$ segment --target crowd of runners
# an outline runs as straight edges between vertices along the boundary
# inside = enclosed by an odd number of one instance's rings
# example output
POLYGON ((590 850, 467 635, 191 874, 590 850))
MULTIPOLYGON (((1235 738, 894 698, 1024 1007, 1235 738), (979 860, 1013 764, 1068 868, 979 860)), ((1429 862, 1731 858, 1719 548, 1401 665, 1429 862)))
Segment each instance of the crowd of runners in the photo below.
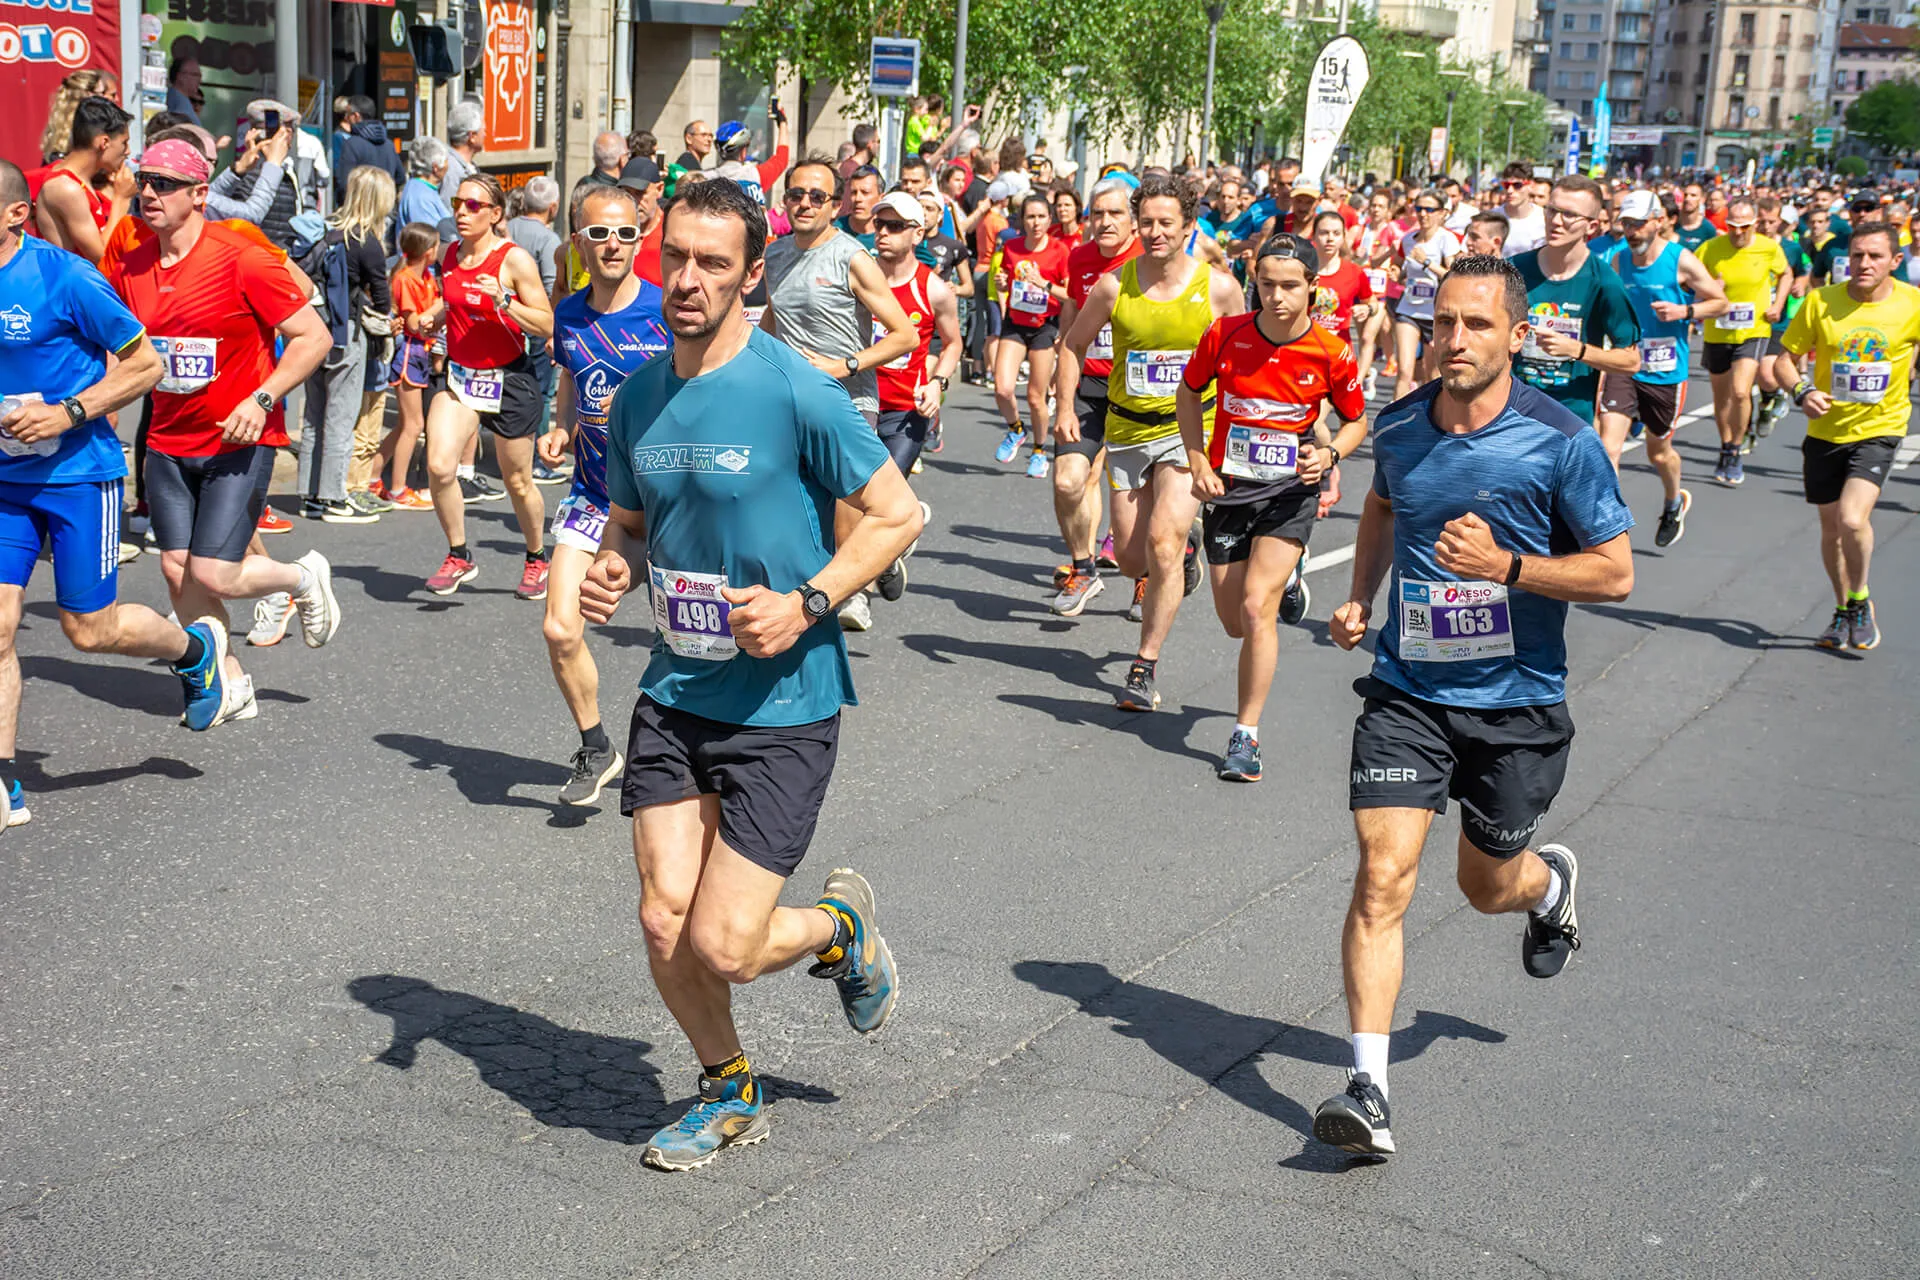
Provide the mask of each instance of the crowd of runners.
POLYGON ((1223 781, 1255 783, 1280 634, 1311 607, 1303 570, 1317 523, 1342 501, 1340 464, 1369 455, 1349 590, 1328 624, 1344 650, 1378 632, 1350 750, 1359 867, 1342 943, 1354 1066, 1313 1124, 1319 1139, 1366 1156, 1392 1153, 1387 1066, 1406 911, 1432 819, 1459 802, 1458 883, 1478 911, 1521 914, 1524 971, 1553 978, 1581 945, 1575 851, 1535 838, 1570 764, 1565 627, 1569 603, 1625 599, 1635 579, 1619 458, 1637 436, 1661 485, 1652 544, 1680 542, 1692 502, 1674 445, 1696 347, 1711 380, 1719 485, 1741 485, 1746 455, 1796 403, 1809 419, 1801 467, 1835 604, 1819 645, 1869 651, 1881 641, 1869 587, 1873 508, 1905 432, 1920 312, 1908 211, 1876 193, 1545 179, 1512 164, 1482 206, 1455 182, 1318 186, 1291 161, 1076 175, 1015 143, 987 157, 963 120, 887 181, 859 130, 848 155, 753 162, 746 129, 689 127, 689 153, 668 169, 609 134, 562 211, 553 183, 511 202, 494 177, 419 145, 407 165, 449 212, 434 223, 396 216, 395 182, 375 164, 337 176, 346 198, 317 244, 292 255, 246 217, 215 218, 213 158, 191 130, 159 131, 127 171, 124 122, 82 102, 62 185, 0 162, 0 632, 0 762, 12 824, 29 816, 13 766, 20 675, 10 642, 44 546, 63 632, 82 651, 170 662, 195 732, 258 714, 232 638, 228 601, 258 600, 250 643, 328 645, 342 623, 326 556, 271 557, 261 535, 289 397, 306 397, 303 475, 345 460, 376 382, 399 412, 364 438, 362 503, 308 489, 303 514, 333 522, 432 508, 448 549, 420 589, 448 596, 485 571, 466 539, 465 505, 491 497, 472 461, 483 432, 526 545, 517 595, 542 604, 554 679, 581 738, 560 800, 590 806, 610 787, 632 823, 652 977, 702 1065, 697 1102, 645 1148, 648 1164, 682 1170, 769 1135, 768 1111, 730 1012, 731 987, 810 958, 858 1033, 878 1032, 895 1005, 899 978, 865 877, 835 869, 813 908, 777 905, 812 839, 854 687, 842 631, 874 627, 873 601, 899 601, 931 509, 911 488, 925 451, 966 450, 1049 483, 1062 549, 1050 610, 1076 619, 1117 575, 1139 635, 1114 705, 1153 714, 1162 651, 1184 599, 1206 585, 1221 627, 1240 644, 1236 717, 1216 770, 1223 781), (609 736, 586 634, 639 591, 656 637, 624 742, 609 736), (173 614, 118 600, 117 574, 151 539, 173 614), (1000 438, 943 410, 958 378, 992 387, 1000 438), (124 530, 127 437, 136 435, 143 530, 124 530), (567 484, 549 519, 540 488, 567 484), (1394 397, 1368 411, 1383 374, 1394 397))

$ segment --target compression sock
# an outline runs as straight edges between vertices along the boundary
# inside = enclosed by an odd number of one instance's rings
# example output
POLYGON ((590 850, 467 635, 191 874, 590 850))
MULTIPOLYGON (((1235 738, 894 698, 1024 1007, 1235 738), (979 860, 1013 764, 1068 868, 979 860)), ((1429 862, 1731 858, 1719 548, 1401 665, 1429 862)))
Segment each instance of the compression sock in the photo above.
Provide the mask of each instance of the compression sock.
POLYGON ((206 657, 207 647, 199 633, 188 629, 185 633, 186 639, 186 648, 181 658, 171 666, 177 671, 188 671, 200 665, 206 657))
POLYGON ((449 554, 458 559, 471 562, 469 547, 466 543, 450 546, 449 554))
POLYGON ((718 1080, 740 1075, 751 1075, 751 1069, 747 1058, 744 1053, 738 1053, 721 1064, 715 1065, 703 1065, 703 1074, 709 1078, 718 1080))
POLYGON ((1531 914, 1542 917, 1549 915, 1557 905, 1561 898, 1564 886, 1560 874, 1552 865, 1548 864, 1550 883, 1540 902, 1530 909, 1531 914))
POLYGON ((1382 1033, 1352 1033, 1351 1038, 1356 1073, 1367 1075, 1373 1084, 1379 1088, 1384 1096, 1388 1093, 1387 1072, 1389 1052, 1389 1035, 1382 1033))
POLYGON ((595 753, 607 751, 610 747, 609 740, 602 723, 597 723, 589 728, 580 731, 582 746, 595 753))
POLYGON ((1083 558, 1074 558, 1072 562, 1072 569, 1075 574, 1090 577, 1094 576, 1096 569, 1095 559, 1090 556, 1083 558))

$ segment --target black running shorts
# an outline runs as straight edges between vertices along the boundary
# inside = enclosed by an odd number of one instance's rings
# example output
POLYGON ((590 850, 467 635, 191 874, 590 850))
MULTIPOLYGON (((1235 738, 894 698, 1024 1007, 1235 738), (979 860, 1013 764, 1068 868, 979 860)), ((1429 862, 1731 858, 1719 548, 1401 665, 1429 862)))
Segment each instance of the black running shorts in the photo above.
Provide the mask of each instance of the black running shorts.
MULTIPOLYGON (((536 434, 544 417, 545 401, 538 374, 531 357, 523 355, 504 367, 501 402, 498 412, 478 414, 480 426, 498 437, 508 439, 529 439, 536 434)), ((451 394, 443 374, 433 385, 437 394, 451 394)))
POLYGON ((1011 339, 1017 341, 1030 350, 1051 350, 1055 345, 1059 336, 1057 317, 1050 317, 1038 326, 1030 327, 1008 320, 1003 325, 999 337, 1004 340, 1011 339))
POLYGON ((274 464, 275 448, 258 444, 208 457, 176 457, 149 449, 145 462, 146 489, 154 537, 162 551, 186 550, 193 556, 233 563, 244 559, 266 501, 274 464))
POLYGON ((1625 374, 1607 373, 1602 377, 1600 407, 1606 413, 1623 415, 1643 423, 1648 434, 1663 439, 1671 435, 1684 408, 1686 383, 1666 384, 1645 383, 1625 374))
POLYGON ((754 727, 721 723, 657 704, 644 695, 637 702, 631 724, 626 771, 621 790, 621 812, 629 816, 641 809, 710 794, 720 797, 719 834, 726 844, 751 862, 784 878, 791 875, 808 851, 837 755, 840 716, 793 727, 754 727))
POLYGON ((1496 858, 1509 858, 1526 848, 1563 783, 1574 729, 1566 704, 1489 710, 1449 707, 1422 700, 1369 675, 1353 683, 1366 702, 1354 728, 1351 759, 1350 809, 1409 808, 1444 814, 1449 797, 1461 802, 1463 834, 1480 850, 1496 858))
POLYGON ((1271 497, 1247 503, 1209 504, 1203 509, 1202 522, 1207 563, 1216 566, 1246 561, 1251 555, 1255 538, 1291 539, 1305 548, 1317 519, 1319 498, 1318 489, 1295 485, 1271 497))
POLYGON ((1703 343, 1703 363, 1709 375, 1729 373, 1735 360, 1757 361, 1765 355, 1769 339, 1764 336, 1735 343, 1723 343, 1708 341, 1703 343))
POLYGON ((1889 436, 1875 437, 1847 444, 1835 444, 1808 436, 1803 443, 1803 485, 1806 501, 1811 504, 1824 505, 1838 502, 1846 482, 1852 478, 1860 478, 1878 487, 1885 487, 1901 437, 1889 436))
POLYGON ((1108 379, 1082 375, 1074 406, 1080 429, 1080 441, 1068 443, 1055 439, 1055 456, 1077 454, 1093 460, 1104 449, 1109 401, 1107 395, 1108 379))
POLYGON ((884 408, 879 411, 875 431, 902 474, 909 475, 914 464, 921 454, 931 427, 931 419, 914 410, 893 410, 884 408))

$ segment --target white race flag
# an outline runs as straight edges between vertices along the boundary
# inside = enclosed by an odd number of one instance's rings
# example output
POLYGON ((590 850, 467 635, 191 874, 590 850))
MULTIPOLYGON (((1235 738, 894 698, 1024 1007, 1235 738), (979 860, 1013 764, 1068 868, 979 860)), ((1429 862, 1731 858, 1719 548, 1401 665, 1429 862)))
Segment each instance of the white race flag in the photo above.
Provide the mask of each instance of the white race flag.
POLYGON ((1365 50, 1356 39, 1342 35, 1331 40, 1317 56, 1307 95, 1301 176, 1317 184, 1322 181, 1358 99, 1369 80, 1369 67, 1365 50))

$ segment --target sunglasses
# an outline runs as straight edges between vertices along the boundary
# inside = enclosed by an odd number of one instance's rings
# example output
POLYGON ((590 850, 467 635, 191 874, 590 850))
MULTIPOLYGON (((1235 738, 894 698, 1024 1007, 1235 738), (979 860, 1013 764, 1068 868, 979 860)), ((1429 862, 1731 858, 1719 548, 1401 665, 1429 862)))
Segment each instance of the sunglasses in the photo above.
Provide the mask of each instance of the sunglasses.
POLYGON ((1510 190, 1515 190, 1523 188, 1529 185, 1525 180, 1502 180, 1500 185, 1504 188, 1510 190))
POLYGON ((785 201, 790 204, 805 203, 824 206, 832 199, 831 193, 817 188, 789 188, 785 193, 785 201))
POLYGON ((1423 214, 1430 214, 1443 212, 1443 207, 1436 205, 1429 205, 1425 206, 1415 206, 1415 212, 1423 214))
POLYGON ((874 219, 872 225, 876 231, 891 234, 896 234, 908 229, 909 224, 903 221, 887 219, 874 219))
POLYGON ((155 195, 165 197, 183 189, 188 189, 199 184, 190 180, 158 174, 139 172, 136 177, 136 191, 151 188, 155 195))
POLYGON ((580 228, 580 234, 588 241, 594 243, 604 243, 610 239, 616 239, 623 244, 634 244, 641 238, 640 228, 632 225, 611 226, 602 224, 594 224, 580 228))
POLYGON ((499 207, 490 200, 481 200, 469 198, 458 198, 453 202, 455 210, 463 210, 470 214, 477 214, 483 210, 499 207))
POLYGON ((1622 217, 1618 219, 1620 227, 1624 230, 1629 232, 1639 230, 1646 225, 1647 220, 1622 217))
POLYGON ((1728 220, 1727 227, 1728 232, 1746 230, 1751 230, 1757 225, 1757 221, 1735 222, 1728 220))

